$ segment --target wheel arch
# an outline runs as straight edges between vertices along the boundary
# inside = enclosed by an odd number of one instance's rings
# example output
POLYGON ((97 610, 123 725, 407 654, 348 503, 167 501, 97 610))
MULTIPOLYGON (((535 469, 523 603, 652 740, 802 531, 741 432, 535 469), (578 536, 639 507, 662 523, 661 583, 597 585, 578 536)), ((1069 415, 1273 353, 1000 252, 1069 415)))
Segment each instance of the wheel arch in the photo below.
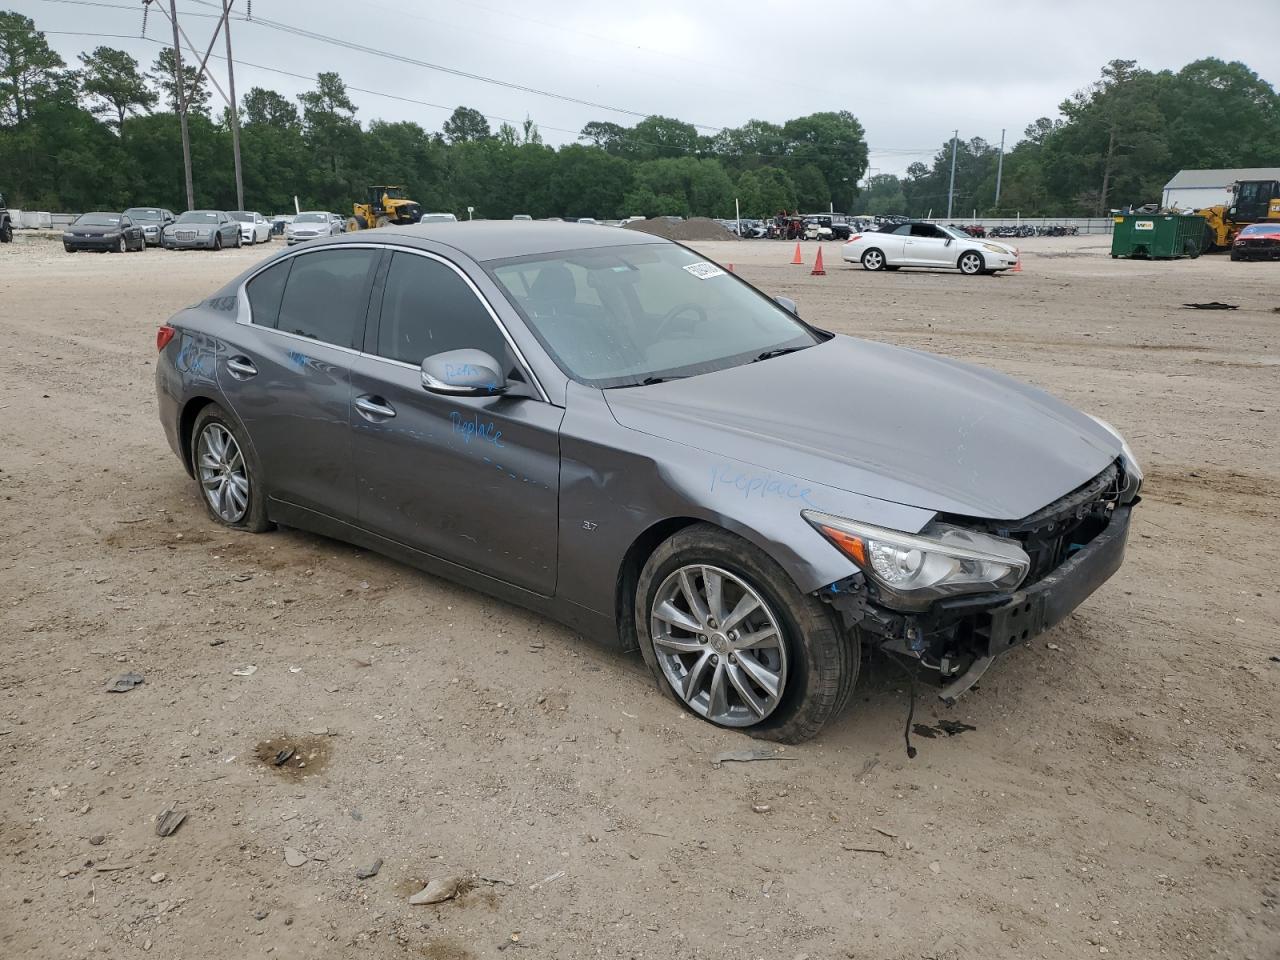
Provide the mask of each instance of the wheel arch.
POLYGON ((183 406, 180 413, 178 429, 178 438, 181 446, 182 462, 189 475, 195 477, 192 446, 192 433, 197 416, 204 408, 217 402, 214 398, 202 395, 197 395, 188 399, 183 406))
POLYGON ((694 516, 676 516, 657 521, 644 530, 634 539, 625 552, 617 574, 615 590, 615 613, 617 620, 620 645, 623 650, 634 650, 638 648, 638 637, 636 633, 633 613, 636 589, 641 569, 656 549, 678 531, 708 521, 694 516))

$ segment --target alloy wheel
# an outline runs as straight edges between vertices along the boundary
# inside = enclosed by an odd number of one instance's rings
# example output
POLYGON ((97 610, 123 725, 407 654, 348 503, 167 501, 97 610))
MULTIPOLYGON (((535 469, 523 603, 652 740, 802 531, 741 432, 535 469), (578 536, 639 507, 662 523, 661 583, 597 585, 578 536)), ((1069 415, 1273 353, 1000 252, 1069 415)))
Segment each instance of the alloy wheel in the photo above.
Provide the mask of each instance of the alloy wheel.
POLYGON ((868 270, 875 271, 880 269, 884 264, 884 256, 877 250, 871 250, 866 253, 863 258, 863 264, 868 270))
POLYGON ((243 455, 233 435, 220 423, 212 422, 207 425, 200 435, 197 454, 198 473, 202 489, 211 508, 221 519, 232 524, 240 522, 247 513, 249 501, 249 479, 243 455))
POLYGON ((669 684, 690 710, 720 725, 741 727, 754 725, 769 716, 779 704, 787 681, 787 653, 779 623, 759 593, 738 576, 716 566, 684 565, 668 576, 657 589, 650 612, 650 634, 657 659, 669 684))
POLYGON ((968 274, 976 274, 982 269, 982 262, 981 258, 978 254, 970 252, 965 254, 960 261, 960 268, 963 273, 968 274))

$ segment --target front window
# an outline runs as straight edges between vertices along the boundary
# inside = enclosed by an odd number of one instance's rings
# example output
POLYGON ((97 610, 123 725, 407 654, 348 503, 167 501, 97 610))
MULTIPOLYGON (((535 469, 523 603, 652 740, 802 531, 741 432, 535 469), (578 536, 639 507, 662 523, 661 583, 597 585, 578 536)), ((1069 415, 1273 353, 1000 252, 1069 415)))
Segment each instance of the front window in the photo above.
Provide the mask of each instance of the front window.
POLYGON ((562 370, 575 380, 601 388, 629 386, 710 372, 752 361, 772 351, 804 348, 818 343, 823 338, 748 284, 683 247, 662 243, 609 247, 517 258, 488 264, 493 275, 562 370))
POLYGON ((215 211, 187 211, 177 218, 177 223, 196 224, 215 224, 219 222, 220 218, 219 213, 215 211))
POLYGON ((404 199, 405 197, 404 189, 392 187, 386 187, 383 194, 388 199, 404 199))
POLYGON ((74 224, 84 226, 93 226, 116 227, 121 226, 122 215, 102 213, 86 213, 77 218, 74 224))

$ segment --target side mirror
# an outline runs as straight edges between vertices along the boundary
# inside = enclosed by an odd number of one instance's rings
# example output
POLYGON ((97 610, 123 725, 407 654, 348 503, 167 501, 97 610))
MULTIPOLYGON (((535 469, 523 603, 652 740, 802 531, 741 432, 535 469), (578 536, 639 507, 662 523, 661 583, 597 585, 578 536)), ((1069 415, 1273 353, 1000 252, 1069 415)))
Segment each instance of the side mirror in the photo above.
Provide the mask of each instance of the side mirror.
POLYGON ((477 349, 461 349, 441 353, 425 358, 421 365, 421 382, 424 389, 434 393, 454 395, 490 395, 503 393, 507 390, 506 378, 500 371, 500 366, 494 358, 485 352, 477 349))
POLYGON ((793 299, 782 296, 778 296, 773 299, 784 309, 796 316, 799 316, 797 304, 793 299))

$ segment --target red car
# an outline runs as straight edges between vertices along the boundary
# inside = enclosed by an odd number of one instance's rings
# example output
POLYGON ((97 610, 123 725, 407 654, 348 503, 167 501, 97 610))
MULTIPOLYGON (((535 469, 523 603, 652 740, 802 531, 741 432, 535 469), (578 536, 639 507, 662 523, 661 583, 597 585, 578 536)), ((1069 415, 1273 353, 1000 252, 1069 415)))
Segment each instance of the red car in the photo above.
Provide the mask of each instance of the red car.
POLYGON ((1264 260, 1280 260, 1280 222, 1273 223, 1259 223, 1246 226, 1236 237, 1231 248, 1230 259, 1234 261, 1255 259, 1264 260))

